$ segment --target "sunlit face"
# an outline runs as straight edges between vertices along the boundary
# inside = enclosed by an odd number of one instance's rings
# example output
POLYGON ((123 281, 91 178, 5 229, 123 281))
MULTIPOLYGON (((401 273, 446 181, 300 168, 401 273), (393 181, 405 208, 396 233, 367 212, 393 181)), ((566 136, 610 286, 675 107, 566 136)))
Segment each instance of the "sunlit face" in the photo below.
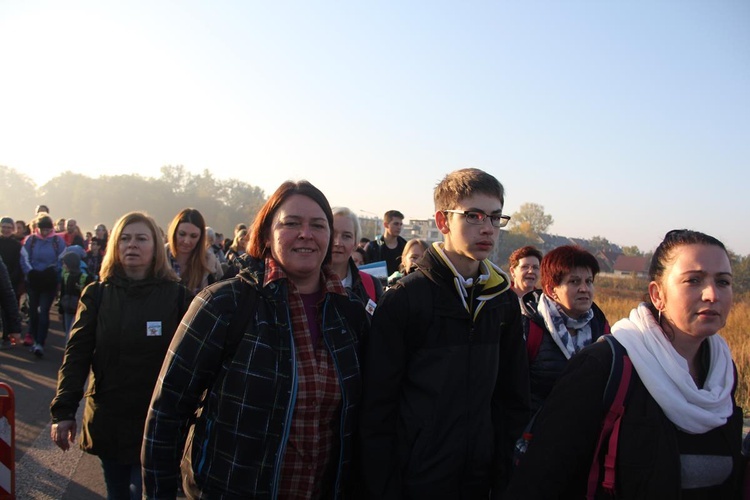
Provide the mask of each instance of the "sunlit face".
POLYGON ((152 234, 147 224, 143 222, 134 222, 124 227, 118 241, 118 247, 119 259, 127 276, 136 279, 145 277, 149 272, 154 260, 156 245, 152 234))
MULTIPOLYGON (((438 211, 436 215, 436 223, 445 237, 444 242, 444 249, 452 260, 455 267, 466 277, 478 269, 478 262, 488 258, 497 240, 500 229, 492 225, 488 217, 481 225, 474 225, 467 222, 465 215, 454 213, 446 213, 438 211)), ((500 199, 489 195, 478 194, 460 201, 454 209, 458 211, 481 211, 487 214, 501 214, 503 206, 500 199)))
POLYGON ((12 223, 2 223, 0 226, 0 234, 4 237, 10 237, 13 233, 15 229, 15 225, 12 223))
POLYGON ((528 293, 534 290, 538 285, 540 277, 540 262, 538 258, 534 256, 528 256, 520 259, 515 267, 511 269, 511 275, 515 289, 522 294, 528 293))
POLYGON ((355 228, 353 220, 349 216, 341 215, 335 215, 334 220, 333 237, 332 258, 331 263, 334 268, 345 265, 351 256, 356 245, 355 234, 355 228))
POLYGON ((413 244, 409 249, 406 255, 402 258, 402 263, 405 274, 406 272, 407 274, 414 264, 424 255, 424 251, 420 244, 413 244))
POLYGON ((195 248, 201 236, 201 230, 195 225, 189 222, 182 222, 178 224, 176 235, 177 253, 183 255, 190 255, 195 248))
POLYGON ((292 281, 299 285, 317 280, 328 249, 331 231, 324 211, 315 201, 305 195, 292 195, 277 209, 271 224, 271 231, 266 245, 270 249, 271 255, 281 266, 292 281))
POLYGON ((353 252, 352 253, 352 259, 357 267, 361 266, 365 263, 364 258, 361 252, 355 251, 353 252))
POLYGON ((570 273, 566 274, 562 279, 560 285, 553 287, 550 296, 553 300, 559 304, 565 313, 570 317, 576 319, 588 312, 591 308, 593 303, 594 289, 594 277, 592 271, 586 267, 578 267, 572 269, 570 273))
POLYGON ((399 236, 401 232, 403 225, 403 219, 397 217, 393 217, 388 223, 384 223, 384 225, 386 232, 393 236, 399 236))
POLYGON ((649 286, 649 292, 652 302, 656 308, 662 311, 662 318, 670 324, 675 334, 700 339, 713 335, 719 330, 724 327, 733 302, 732 275, 731 266, 726 252, 717 245, 683 245, 673 250, 674 257, 673 262, 666 267, 661 283, 652 282, 649 286))

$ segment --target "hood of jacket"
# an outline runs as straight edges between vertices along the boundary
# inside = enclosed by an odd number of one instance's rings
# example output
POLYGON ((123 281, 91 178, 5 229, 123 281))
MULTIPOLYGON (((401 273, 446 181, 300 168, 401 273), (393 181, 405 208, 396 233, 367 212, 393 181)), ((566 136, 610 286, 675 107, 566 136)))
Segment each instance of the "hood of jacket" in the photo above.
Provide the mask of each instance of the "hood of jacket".
POLYGON ((437 242, 430 246, 425 254, 417 263, 417 268, 433 281, 447 283, 454 288, 464 307, 475 319, 486 302, 496 297, 510 288, 510 279, 506 273, 488 259, 480 261, 480 275, 475 278, 466 279, 457 272, 454 266, 443 250, 441 243, 437 242), (479 293, 473 297, 477 304, 473 310, 467 302, 469 295, 467 289, 471 286, 479 286, 479 293))

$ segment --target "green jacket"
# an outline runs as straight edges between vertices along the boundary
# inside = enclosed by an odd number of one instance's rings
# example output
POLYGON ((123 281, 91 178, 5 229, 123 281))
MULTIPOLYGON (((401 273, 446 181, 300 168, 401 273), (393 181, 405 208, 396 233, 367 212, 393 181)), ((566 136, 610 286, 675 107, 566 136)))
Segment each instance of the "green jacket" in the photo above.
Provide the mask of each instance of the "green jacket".
POLYGON ((80 400, 85 396, 86 403, 81 430, 81 448, 86 452, 125 464, 139 463, 145 421, 152 393, 164 358, 172 338, 188 305, 189 295, 183 286, 176 282, 154 279, 133 281, 116 275, 102 283, 93 283, 85 288, 81 297, 80 313, 73 325, 58 378, 57 393, 50 406, 53 422, 74 419, 80 400), (86 393, 84 396, 84 384, 90 372, 90 377, 86 393))

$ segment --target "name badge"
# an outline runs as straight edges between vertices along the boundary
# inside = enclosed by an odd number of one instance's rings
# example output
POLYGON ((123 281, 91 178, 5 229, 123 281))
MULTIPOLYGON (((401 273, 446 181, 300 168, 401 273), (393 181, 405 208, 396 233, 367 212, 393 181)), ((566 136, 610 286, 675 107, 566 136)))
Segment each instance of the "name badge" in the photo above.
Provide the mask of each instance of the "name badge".
POLYGON ((376 303, 371 299, 369 299, 367 304, 365 308, 367 312, 371 315, 373 315, 376 307, 376 303))
POLYGON ((151 337, 158 336, 162 336, 162 325, 161 321, 148 321, 147 324, 147 336, 151 337))

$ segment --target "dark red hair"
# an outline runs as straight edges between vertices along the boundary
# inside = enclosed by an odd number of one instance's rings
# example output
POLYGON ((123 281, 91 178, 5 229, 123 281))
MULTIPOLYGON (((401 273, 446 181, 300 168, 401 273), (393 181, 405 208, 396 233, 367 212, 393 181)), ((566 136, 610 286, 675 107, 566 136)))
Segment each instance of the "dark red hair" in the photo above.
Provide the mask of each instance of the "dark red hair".
POLYGON ((578 246, 567 245, 558 247, 547 253, 543 258, 540 265, 541 275, 541 284, 545 294, 562 283, 563 278, 575 268, 588 268, 594 277, 599 273, 600 269, 599 265, 595 257, 589 252, 578 246))

